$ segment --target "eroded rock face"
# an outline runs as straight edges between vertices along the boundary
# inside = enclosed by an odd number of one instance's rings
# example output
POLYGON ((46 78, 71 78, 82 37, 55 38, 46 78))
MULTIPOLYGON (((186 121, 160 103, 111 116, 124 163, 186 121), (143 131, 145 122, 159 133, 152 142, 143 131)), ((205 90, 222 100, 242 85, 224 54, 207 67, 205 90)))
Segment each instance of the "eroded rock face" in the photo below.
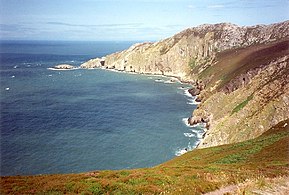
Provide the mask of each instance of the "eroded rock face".
POLYGON ((80 66, 81 68, 92 69, 102 67, 105 65, 105 58, 94 58, 96 59, 92 59, 80 65, 82 66, 80 66))
POLYGON ((258 71, 248 84, 238 88, 232 92, 225 93, 222 91, 217 92, 211 96, 203 103, 199 109, 195 110, 194 116, 203 117, 207 114, 211 115, 210 128, 206 135, 199 145, 199 147, 207 147, 243 141, 257 137, 278 123, 289 118, 289 105, 288 101, 289 93, 289 51, 288 54, 277 58, 270 61, 261 68, 258 71))

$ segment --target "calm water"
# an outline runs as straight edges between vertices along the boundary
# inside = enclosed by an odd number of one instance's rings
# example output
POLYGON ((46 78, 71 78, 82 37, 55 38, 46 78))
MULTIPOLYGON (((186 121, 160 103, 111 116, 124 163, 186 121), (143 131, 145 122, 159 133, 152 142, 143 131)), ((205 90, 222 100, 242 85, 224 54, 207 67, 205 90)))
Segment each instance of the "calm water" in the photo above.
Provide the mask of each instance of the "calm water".
POLYGON ((1 86, 1 175, 16 175, 81 172, 102 169, 123 169, 153 166, 173 158, 180 150, 195 145, 202 132, 200 127, 188 127, 184 122, 184 118, 189 117, 195 106, 192 97, 186 96, 186 90, 189 86, 178 83, 170 84, 161 81, 169 80, 168 78, 120 73, 103 70, 86 70, 56 71, 46 69, 62 62, 78 65, 91 58, 98 57, 127 48, 133 42, 1 42, 1 62, 0 66, 1 86))

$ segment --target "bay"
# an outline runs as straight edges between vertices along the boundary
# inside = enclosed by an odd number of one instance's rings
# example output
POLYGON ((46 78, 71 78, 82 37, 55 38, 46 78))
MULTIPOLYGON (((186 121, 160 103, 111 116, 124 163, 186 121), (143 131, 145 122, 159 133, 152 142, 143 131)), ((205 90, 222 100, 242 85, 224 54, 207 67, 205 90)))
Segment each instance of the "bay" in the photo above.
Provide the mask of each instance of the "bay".
POLYGON ((186 96, 189 85, 176 82, 172 84, 164 83, 171 78, 157 76, 120 73, 100 69, 94 70, 86 70, 82 69, 66 71, 54 71, 47 68, 62 63, 69 63, 77 66, 93 57, 99 57, 129 47, 133 42, 36 42, 10 41, 1 43, 1 67, 0 71, 1 81, 1 175, 20 175, 66 173, 75 173, 95 170, 112 169, 127 169, 154 166, 173 158, 181 149, 195 146, 203 131, 201 127, 188 127, 183 120, 190 115, 196 105, 192 104, 192 97, 186 96))

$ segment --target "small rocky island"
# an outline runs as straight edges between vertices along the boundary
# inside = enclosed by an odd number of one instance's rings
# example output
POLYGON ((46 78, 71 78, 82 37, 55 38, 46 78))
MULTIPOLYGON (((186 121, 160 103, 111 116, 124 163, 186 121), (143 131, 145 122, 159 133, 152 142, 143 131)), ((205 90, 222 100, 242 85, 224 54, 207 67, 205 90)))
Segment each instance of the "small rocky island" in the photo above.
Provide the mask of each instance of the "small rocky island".
POLYGON ((55 66, 51 69, 64 70, 68 70, 77 69, 77 67, 67 64, 60 64, 55 66))

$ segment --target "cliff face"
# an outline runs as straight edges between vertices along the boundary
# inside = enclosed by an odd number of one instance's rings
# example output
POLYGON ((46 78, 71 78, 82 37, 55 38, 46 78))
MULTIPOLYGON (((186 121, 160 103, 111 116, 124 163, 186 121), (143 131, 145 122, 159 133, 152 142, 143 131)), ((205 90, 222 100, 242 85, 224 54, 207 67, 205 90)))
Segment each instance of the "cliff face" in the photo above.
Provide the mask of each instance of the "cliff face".
POLYGON ((217 53, 229 49, 249 46, 250 45, 260 43, 266 43, 281 39, 289 35, 288 29, 289 21, 285 22, 266 26, 240 27, 236 25, 224 23, 213 25, 203 25, 185 30, 177 34, 170 38, 154 43, 145 43, 135 44, 126 50, 106 56, 101 59, 95 58, 81 65, 84 68, 90 68, 103 67, 123 71, 143 73, 151 73, 178 76, 184 78, 192 78, 191 73, 196 74, 200 73, 203 69, 212 64, 217 53), (198 70, 191 71, 197 66, 198 70))
POLYGON ((192 92, 202 102, 194 112, 190 120, 191 125, 197 122, 206 122, 209 129, 199 147, 204 147, 241 141, 256 137, 281 121, 289 117, 289 67, 288 63, 289 49, 289 21, 270 25, 260 25, 249 27, 240 27, 236 25, 224 23, 213 25, 203 25, 185 30, 167 39, 154 43, 147 43, 135 44, 126 50, 106 56, 100 59, 93 59, 80 66, 84 68, 95 68, 99 67, 131 72, 157 74, 180 77, 183 81, 191 81, 194 85, 192 92))
MULTIPOLYGON (((199 94, 204 96, 202 104, 195 110, 193 120, 200 118, 209 122, 210 127, 201 143, 198 147, 207 147, 222 144, 238 142, 257 137, 267 130, 281 121, 289 118, 289 51, 288 49, 289 41, 285 41, 265 49, 265 53, 260 52, 260 48, 247 48, 239 53, 231 56, 232 61, 240 56, 242 52, 248 52, 248 50, 252 50, 251 54, 238 61, 235 69, 229 74, 224 74, 225 77, 221 77, 215 86, 209 87, 199 94), (257 58, 251 58, 252 53, 259 53, 257 58), (283 45, 280 50, 273 50, 278 46, 283 45), (247 58, 252 60, 246 64, 247 58), (241 69, 247 65, 250 66, 245 69, 241 69), (231 78, 224 78, 228 76, 231 78)), ((214 66, 221 66, 223 62, 218 62, 214 66)))

